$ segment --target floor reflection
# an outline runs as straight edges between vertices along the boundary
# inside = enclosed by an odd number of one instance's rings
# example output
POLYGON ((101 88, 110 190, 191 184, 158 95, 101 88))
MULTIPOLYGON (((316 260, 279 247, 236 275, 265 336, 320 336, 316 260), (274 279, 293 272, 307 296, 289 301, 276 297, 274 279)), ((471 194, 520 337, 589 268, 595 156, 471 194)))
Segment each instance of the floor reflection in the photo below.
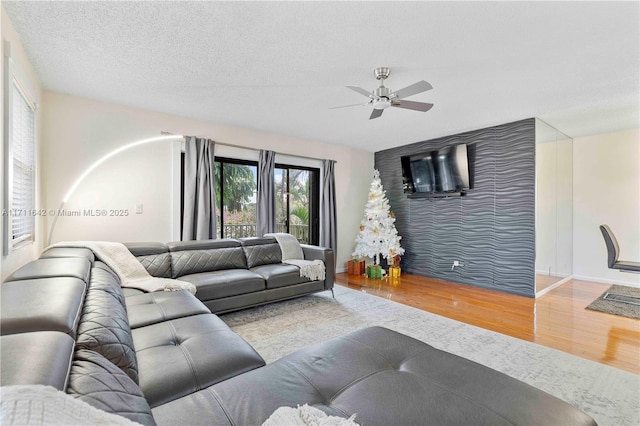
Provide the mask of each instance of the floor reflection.
MULTIPOLYGON (((615 359, 617 355, 620 344, 635 346, 640 339, 640 330, 636 329, 637 330, 615 327, 611 327, 607 336, 607 344, 606 344, 604 361, 615 359)), ((640 359, 640 354, 638 354, 638 358, 640 359)))

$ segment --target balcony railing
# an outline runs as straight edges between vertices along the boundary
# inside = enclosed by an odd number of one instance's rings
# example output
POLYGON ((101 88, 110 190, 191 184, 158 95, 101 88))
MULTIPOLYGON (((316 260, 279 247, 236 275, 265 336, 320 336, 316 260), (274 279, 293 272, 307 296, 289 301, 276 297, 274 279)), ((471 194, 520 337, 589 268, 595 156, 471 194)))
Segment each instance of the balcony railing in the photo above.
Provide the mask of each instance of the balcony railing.
MULTIPOLYGON (((256 237, 256 224, 225 224, 223 227, 223 233, 225 238, 233 238, 256 237)), ((309 229, 308 225, 290 225, 289 229, 289 233, 296 237, 302 244, 309 244, 309 229)), ((276 232, 287 232, 286 225, 281 223, 276 225, 276 232)))

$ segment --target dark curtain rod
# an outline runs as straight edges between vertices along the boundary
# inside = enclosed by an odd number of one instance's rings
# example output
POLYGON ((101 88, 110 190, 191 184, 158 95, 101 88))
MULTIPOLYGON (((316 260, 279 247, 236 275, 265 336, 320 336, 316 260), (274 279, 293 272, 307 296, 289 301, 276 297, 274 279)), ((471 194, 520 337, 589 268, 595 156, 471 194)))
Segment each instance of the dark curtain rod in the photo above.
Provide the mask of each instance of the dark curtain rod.
MULTIPOLYGON (((239 145, 222 142, 215 141, 216 144, 219 144, 225 146, 256 151, 260 152, 260 149, 253 148, 239 145)), ((322 161, 322 159, 311 157, 293 154, 288 154, 282 153, 282 155, 286 155, 294 157, 312 160, 318 161, 322 161)), ((163 131, 160 134, 169 136, 170 135, 174 135, 174 133, 163 131)), ((334 160, 332 160, 336 163, 338 162, 334 160)))

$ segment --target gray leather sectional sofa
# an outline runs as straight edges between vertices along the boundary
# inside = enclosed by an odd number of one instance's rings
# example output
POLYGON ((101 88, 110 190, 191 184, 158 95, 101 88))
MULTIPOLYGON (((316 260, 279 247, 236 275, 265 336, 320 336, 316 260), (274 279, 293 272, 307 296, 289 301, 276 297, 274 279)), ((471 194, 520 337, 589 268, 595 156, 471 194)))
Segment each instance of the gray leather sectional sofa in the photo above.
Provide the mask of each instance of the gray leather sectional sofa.
MULTIPOLYGON (((224 239, 201 241, 182 241, 165 244, 157 243, 130 243, 126 245, 152 276, 172 278, 190 282, 197 287, 196 296, 214 313, 222 313, 321 291, 333 289, 335 267, 333 251, 328 248, 301 244, 305 260, 323 260, 326 270, 326 278, 322 281, 313 281, 301 276, 296 266, 282 263, 282 257, 279 245, 274 238, 244 238, 242 239, 224 239)), ((128 294, 134 294, 135 290, 127 289, 128 294)))
MULTIPOLYGON (((594 425, 593 419, 561 400, 498 372, 384 328, 368 328, 298 351, 267 365, 251 346, 233 331, 201 301, 186 291, 146 293, 123 291, 115 274, 88 249, 59 248, 20 268, 2 284, 2 309, 0 314, 1 382, 3 386, 37 384, 52 386, 101 409, 146 425, 259 425, 279 407, 309 404, 330 414, 345 417, 355 414, 360 425, 474 424, 515 424, 594 425)), ((192 268, 186 276, 199 275, 192 268)))

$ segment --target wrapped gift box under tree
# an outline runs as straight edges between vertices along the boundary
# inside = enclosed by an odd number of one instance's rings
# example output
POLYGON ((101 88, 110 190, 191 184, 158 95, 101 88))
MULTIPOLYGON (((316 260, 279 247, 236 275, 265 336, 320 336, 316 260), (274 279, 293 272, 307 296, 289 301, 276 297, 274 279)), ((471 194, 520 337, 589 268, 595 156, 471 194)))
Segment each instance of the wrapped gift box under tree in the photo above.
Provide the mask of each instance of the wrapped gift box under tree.
POLYGON ((381 266, 376 264, 377 265, 369 265, 367 268, 367 276, 372 279, 378 279, 382 278, 382 270, 381 266))
POLYGON ((391 266, 390 265, 388 274, 390 278, 397 278, 401 276, 401 268, 398 266, 391 266))
POLYGON ((357 260, 353 259, 347 262, 347 270, 349 275, 356 275, 360 276, 366 273, 366 267, 365 260, 357 260))
POLYGON ((399 256, 391 256, 391 254, 388 258, 388 262, 389 266, 388 276, 391 278, 396 278, 400 277, 401 273, 401 269, 399 265, 400 260, 399 256))

